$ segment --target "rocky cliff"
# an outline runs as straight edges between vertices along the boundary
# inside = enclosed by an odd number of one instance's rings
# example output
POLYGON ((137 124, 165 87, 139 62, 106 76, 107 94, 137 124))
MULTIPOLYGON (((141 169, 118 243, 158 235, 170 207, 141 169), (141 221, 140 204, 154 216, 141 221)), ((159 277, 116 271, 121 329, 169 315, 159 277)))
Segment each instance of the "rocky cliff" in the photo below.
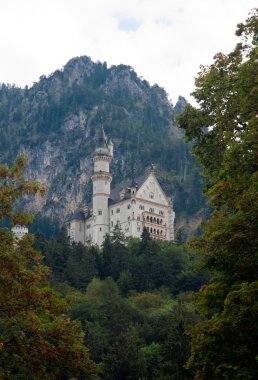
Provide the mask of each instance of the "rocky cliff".
POLYGON ((130 66, 121 65, 108 68, 106 63, 94 62, 87 56, 71 59, 62 69, 47 76, 41 76, 39 81, 30 88, 19 88, 2 84, 0 88, 0 161, 11 163, 18 155, 23 154, 29 159, 25 177, 47 184, 47 193, 44 199, 37 198, 34 202, 28 202, 27 206, 47 217, 57 218, 61 221, 65 220, 70 213, 90 199, 91 193, 90 175, 92 170, 91 157, 99 128, 103 125, 107 134, 111 137, 114 143, 114 159, 110 170, 114 173, 113 185, 131 176, 133 171, 136 175, 142 174, 150 163, 157 164, 157 175, 168 194, 174 196, 176 211, 189 217, 199 211, 203 204, 200 188, 201 181, 189 148, 183 141, 182 132, 177 128, 175 116, 184 109, 185 99, 180 97, 175 107, 168 99, 166 92, 157 85, 150 86, 148 82, 139 78, 130 66))

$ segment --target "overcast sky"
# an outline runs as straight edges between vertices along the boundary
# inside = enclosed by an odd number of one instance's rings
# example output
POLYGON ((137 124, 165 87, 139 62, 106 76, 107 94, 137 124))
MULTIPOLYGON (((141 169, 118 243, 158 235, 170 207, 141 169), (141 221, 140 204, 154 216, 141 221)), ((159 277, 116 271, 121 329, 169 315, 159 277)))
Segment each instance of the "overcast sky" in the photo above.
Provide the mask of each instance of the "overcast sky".
POLYGON ((189 95, 194 88, 194 80, 200 65, 211 63, 214 54, 220 51, 227 53, 235 46, 237 39, 234 35, 237 23, 242 22, 247 18, 249 11, 257 5, 257 0, 0 0, 0 82, 16 84, 20 86, 30 85, 38 80, 40 75, 48 75, 52 72, 63 67, 68 60, 76 56, 87 55, 94 61, 106 61, 109 65, 122 63, 132 66, 137 73, 152 84, 157 83, 167 91, 174 104, 180 94, 191 100, 189 95))

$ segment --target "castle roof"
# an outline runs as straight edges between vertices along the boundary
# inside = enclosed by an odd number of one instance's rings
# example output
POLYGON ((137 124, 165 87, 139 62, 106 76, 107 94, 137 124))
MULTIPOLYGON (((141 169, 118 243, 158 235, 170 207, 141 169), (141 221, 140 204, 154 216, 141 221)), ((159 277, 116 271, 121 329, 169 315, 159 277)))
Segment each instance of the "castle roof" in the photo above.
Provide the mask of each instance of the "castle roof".
POLYGON ((85 214, 82 209, 77 209, 77 211, 76 209, 70 218, 70 220, 76 220, 74 219, 81 220, 85 220, 85 214))
MULTIPOLYGON (((116 187, 111 190, 109 201, 109 205, 112 205, 120 202, 121 201, 120 194, 121 190, 125 190, 125 194, 123 200, 130 199, 132 195, 130 191, 127 191, 132 187, 136 187, 138 191, 139 190, 141 186, 142 186, 149 176, 154 171, 149 171, 142 175, 133 179, 123 181, 123 182, 119 183, 116 187)), ((86 216, 85 213, 82 209, 77 209, 72 215, 69 220, 75 220, 75 219, 84 221, 90 218, 93 215, 89 212, 92 208, 92 203, 91 201, 88 205, 89 211, 86 216)))
MULTIPOLYGON (((132 187, 132 180, 126 180, 128 181, 124 181, 111 190, 110 199, 110 204, 114 204, 120 201, 120 191, 123 189, 127 190, 128 188, 132 187)), ((149 173, 145 173, 145 174, 134 179, 134 186, 138 189, 140 188, 148 177, 149 175, 149 173)), ((131 198, 131 193, 126 191, 124 199, 128 199, 131 198)))

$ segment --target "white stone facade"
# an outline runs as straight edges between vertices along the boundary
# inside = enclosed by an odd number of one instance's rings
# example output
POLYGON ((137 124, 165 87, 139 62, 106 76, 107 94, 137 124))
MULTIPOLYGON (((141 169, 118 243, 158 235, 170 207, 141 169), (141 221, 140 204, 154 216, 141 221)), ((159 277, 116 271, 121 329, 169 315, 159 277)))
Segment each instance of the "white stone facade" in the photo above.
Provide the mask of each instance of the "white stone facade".
POLYGON ((154 239, 174 241, 174 224, 175 214, 171 203, 171 199, 165 195, 152 170, 147 174, 117 188, 110 190, 112 180, 112 176, 109 170, 109 166, 113 156, 113 145, 110 140, 108 143, 103 130, 102 135, 98 146, 93 155, 94 171, 92 176, 93 188, 93 192, 92 207, 87 207, 83 210, 77 210, 68 222, 68 234, 71 240, 76 242, 80 242, 86 245, 93 244, 100 246, 103 242, 106 234, 111 233, 115 226, 119 225, 125 236, 140 237, 145 226, 154 239))
POLYGON ((18 240, 24 237, 25 234, 28 234, 28 228, 26 226, 20 225, 16 225, 11 229, 15 236, 18 240))

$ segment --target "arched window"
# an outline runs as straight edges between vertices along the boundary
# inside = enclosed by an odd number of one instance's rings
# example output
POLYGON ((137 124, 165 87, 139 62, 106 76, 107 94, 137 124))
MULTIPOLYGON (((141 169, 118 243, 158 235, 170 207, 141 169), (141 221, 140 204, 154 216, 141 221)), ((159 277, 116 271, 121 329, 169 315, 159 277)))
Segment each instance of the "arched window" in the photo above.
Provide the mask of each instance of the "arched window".
POLYGON ((154 216, 154 223, 156 223, 156 218, 154 216))
POLYGON ((149 216, 147 216, 147 221, 149 221, 149 216))

